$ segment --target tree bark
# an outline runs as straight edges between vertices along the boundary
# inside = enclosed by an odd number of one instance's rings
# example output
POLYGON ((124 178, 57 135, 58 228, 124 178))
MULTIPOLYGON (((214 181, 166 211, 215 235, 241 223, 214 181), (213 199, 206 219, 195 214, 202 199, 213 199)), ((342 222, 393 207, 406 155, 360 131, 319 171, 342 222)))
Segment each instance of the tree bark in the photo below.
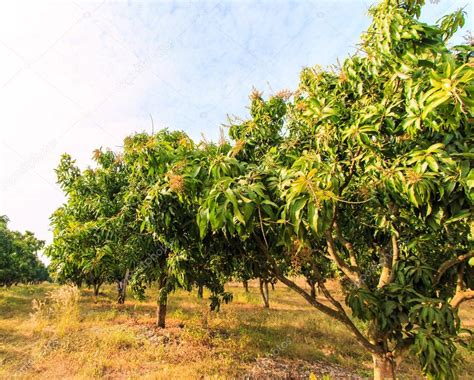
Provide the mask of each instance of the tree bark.
POLYGON ((119 281, 118 282, 118 298, 117 300, 118 304, 123 304, 125 303, 126 295, 126 289, 128 282, 129 275, 129 271, 128 268, 123 279, 119 281))
POLYGON ((99 294, 100 286, 100 284, 93 284, 94 295, 96 298, 99 294))
POLYGON ((167 302, 167 300, 168 296, 166 292, 162 292, 164 287, 166 286, 167 277, 164 275, 160 277, 159 284, 159 292, 157 312, 157 326, 161 328, 165 328, 166 324, 167 302))
POLYGON ((327 251, 331 260, 335 263, 340 270, 358 287, 364 284, 364 282, 359 272, 359 268, 351 266, 345 263, 341 256, 338 254, 331 231, 327 231, 326 234, 327 251))
MULTIPOLYGON (((317 281, 313 278, 308 276, 306 279, 307 282, 310 287, 310 294, 311 298, 316 299, 317 295, 316 289, 316 285, 317 281)), ((319 275, 319 271, 318 274, 319 278, 320 277, 319 275)))
POLYGON ((247 280, 243 280, 243 286, 245 290, 246 293, 250 292, 249 291, 248 282, 247 280))
POLYGON ((465 262, 461 262, 458 267, 457 277, 456 284, 456 289, 455 294, 450 303, 453 308, 458 308, 461 303, 467 300, 474 298, 474 290, 470 289, 463 290, 464 278, 465 262))
POLYGON ((310 294, 312 298, 316 299, 316 288, 314 283, 312 281, 310 284, 310 294))
POLYGON ((441 278, 446 271, 453 266, 469 259, 474 256, 474 251, 459 256, 453 259, 448 260, 443 263, 439 268, 435 277, 434 282, 435 286, 439 282, 441 278))
POLYGON ((381 274, 379 278, 378 289, 394 281, 395 277, 394 266, 399 260, 399 251, 398 244, 396 236, 392 232, 391 239, 391 251, 389 251, 389 247, 384 247, 382 254, 382 270, 381 274))
POLYGON ((118 291, 117 298, 117 302, 118 304, 122 304, 125 302, 123 290, 123 280, 119 280, 118 282, 117 280, 117 293, 118 291))
POLYGON ((382 356, 373 354, 374 380, 395 380, 395 369, 393 360, 390 359, 385 356, 382 356))
POLYGON ((164 300, 160 300, 159 303, 157 313, 157 326, 161 328, 165 328, 166 327, 166 323, 167 303, 167 296, 165 297, 166 299, 164 300))
POLYGON ((198 289, 197 295, 199 299, 202 299, 203 297, 203 287, 204 286, 200 285, 199 284, 198 289))
POLYGON ((455 309, 459 307, 461 303, 467 300, 474 299, 474 290, 468 289, 470 290, 467 290, 456 293, 450 303, 451 307, 455 309))
POLYGON ((264 302, 264 308, 269 308, 268 282, 260 278, 259 281, 260 293, 261 291, 262 298, 264 302))

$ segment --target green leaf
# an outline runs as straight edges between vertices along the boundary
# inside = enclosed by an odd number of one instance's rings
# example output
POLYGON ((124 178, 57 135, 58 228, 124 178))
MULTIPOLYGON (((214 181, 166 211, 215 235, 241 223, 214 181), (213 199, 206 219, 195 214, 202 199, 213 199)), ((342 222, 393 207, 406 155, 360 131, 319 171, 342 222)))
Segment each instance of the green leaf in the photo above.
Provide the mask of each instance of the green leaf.
POLYGON ((428 164, 428 165, 432 171, 437 172, 438 172, 439 167, 438 164, 435 159, 431 156, 427 156, 425 159, 425 160, 428 164))

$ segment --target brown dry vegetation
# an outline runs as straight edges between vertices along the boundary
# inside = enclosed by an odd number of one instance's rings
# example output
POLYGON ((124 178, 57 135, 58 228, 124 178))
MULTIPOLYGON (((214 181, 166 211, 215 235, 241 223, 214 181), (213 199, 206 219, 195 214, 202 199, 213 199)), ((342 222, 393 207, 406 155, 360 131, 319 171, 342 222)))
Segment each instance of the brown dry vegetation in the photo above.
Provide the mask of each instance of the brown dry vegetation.
MULTIPOLYGON (((87 288, 77 292, 49 284, 33 286, 21 286, 0 290, 0 378, 51 379, 75 378, 142 379, 181 378, 308 378, 312 372, 318 378, 346 378, 350 376, 369 377, 371 373, 371 357, 360 348, 345 327, 314 310, 299 297, 282 285, 270 294, 271 310, 263 310, 257 284, 251 284, 250 293, 246 294, 238 283, 227 286, 234 294, 234 302, 222 307, 220 313, 210 312, 207 301, 198 299, 196 295, 180 291, 170 296, 168 326, 165 330, 154 328, 156 289, 150 289, 144 302, 128 299, 125 305, 115 304, 115 287, 106 287, 97 300, 87 288)), ((461 378, 474 378, 474 363, 466 350, 459 350, 464 363, 461 369, 461 378)), ((420 377, 415 360, 407 358, 400 371, 401 378, 420 377)), ((474 303, 465 303, 461 313, 465 327, 474 327, 474 303)))

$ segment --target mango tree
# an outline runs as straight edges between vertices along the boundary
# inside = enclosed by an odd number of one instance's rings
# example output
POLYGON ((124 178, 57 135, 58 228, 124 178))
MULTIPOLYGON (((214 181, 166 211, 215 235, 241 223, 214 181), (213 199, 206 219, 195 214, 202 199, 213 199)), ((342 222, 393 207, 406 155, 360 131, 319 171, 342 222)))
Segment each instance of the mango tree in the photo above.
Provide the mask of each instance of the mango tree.
POLYGON ((289 101, 283 93, 265 102, 259 94, 253 97, 250 120, 235 126, 235 151, 243 152, 238 158, 243 169, 239 175, 215 182, 198 215, 203 236, 214 231, 240 237, 244 245, 251 240, 258 246, 258 257, 273 275, 300 295, 316 309, 343 323, 373 358, 375 379, 394 378, 397 365, 409 350, 417 356, 424 374, 437 378, 455 378, 456 345, 460 340, 461 327, 457 312, 462 301, 474 297, 472 271, 472 213, 474 174, 472 169, 473 65, 469 46, 448 48, 447 41, 464 21, 461 11, 443 18, 438 25, 427 25, 417 20, 423 2, 386 0, 370 10, 374 21, 362 38, 361 53, 346 59, 340 67, 328 71, 318 67, 302 70, 300 86, 289 101), (295 247, 300 260, 314 268, 319 288, 331 305, 322 303, 289 278, 284 271, 295 247), (351 311, 351 315, 325 285, 320 260, 329 260, 343 278, 348 294, 345 302, 351 311), (242 148, 248 144, 260 152, 257 161, 242 148), (269 142, 262 150, 258 144, 269 142), (281 110, 273 105, 281 103, 281 110))
POLYGON ((135 284, 157 281, 160 289, 157 312, 157 326, 165 327, 167 303, 169 294, 178 287, 190 291, 194 285, 200 288, 205 286, 211 290, 211 306, 217 309, 221 300, 229 301, 229 294, 225 293, 223 285, 225 278, 223 268, 225 261, 221 260, 222 256, 217 256, 213 259, 212 252, 221 252, 221 245, 216 241, 200 242, 199 231, 195 216, 198 205, 195 201, 202 183, 209 176, 203 168, 206 164, 203 159, 207 158, 191 139, 182 132, 171 132, 163 130, 153 135, 140 134, 126 139, 125 150, 125 158, 131 167, 130 184, 127 199, 140 199, 137 203, 137 219, 140 223, 139 235, 148 235, 159 250, 149 265, 142 269, 141 279, 134 279, 135 284))
MULTIPOLYGON (((88 168, 82 172, 69 155, 63 155, 61 162, 56 171, 59 183, 67 196, 67 202, 52 215, 51 220, 54 236, 53 243, 47 248, 46 253, 51 259, 51 264, 59 281, 72 281, 79 285, 83 282, 94 288, 94 294, 98 295, 100 287, 103 283, 116 281, 120 284, 128 270, 125 252, 121 243, 122 227, 120 216, 122 204, 121 195, 125 186, 127 178, 121 156, 110 151, 97 150, 94 154, 94 158, 97 164, 97 168, 88 168)), ((119 287, 118 303, 124 302, 124 289, 119 287)))
MULTIPOLYGON (((279 240, 281 226, 277 223, 264 225, 264 221, 275 220, 279 202, 278 195, 272 201, 266 193, 264 182, 268 182, 274 191, 278 182, 278 175, 273 157, 276 152, 275 148, 283 141, 282 130, 286 113, 286 101, 290 93, 284 91, 272 97, 268 102, 264 102, 259 92, 254 90, 250 97, 252 101, 250 109, 251 120, 237 123, 233 122, 229 130, 229 136, 235 141, 235 145, 227 154, 226 160, 222 159, 219 165, 227 170, 218 170, 212 178, 214 182, 211 190, 204 197, 204 202, 199 215, 199 222, 204 237, 207 221, 213 231, 226 231, 225 235, 239 236, 243 238, 234 262, 237 273, 243 279, 258 278, 260 291, 265 308, 269 308, 269 284, 274 284, 275 276, 269 269, 267 260, 260 254, 260 245, 272 246, 272 252, 284 252, 279 240), (268 170, 263 173, 260 169, 263 164, 268 170), (243 223, 252 219, 253 223, 243 223)), ((289 269, 288 260, 279 260, 280 269, 286 273, 289 269)))
POLYGON ((8 217, 1 215, 0 218, 0 286, 8 286, 21 283, 31 284, 49 280, 49 275, 47 269, 36 254, 44 247, 44 242, 36 238, 32 232, 27 231, 23 233, 17 231, 13 231, 8 228, 8 217))

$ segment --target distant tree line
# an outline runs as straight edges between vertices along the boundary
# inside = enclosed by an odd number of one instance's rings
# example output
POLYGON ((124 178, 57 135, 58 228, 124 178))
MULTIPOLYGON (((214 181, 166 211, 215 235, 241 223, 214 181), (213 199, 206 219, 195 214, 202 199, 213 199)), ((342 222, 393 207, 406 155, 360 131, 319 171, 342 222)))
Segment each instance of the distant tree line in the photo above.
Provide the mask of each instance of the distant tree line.
POLYGON ((36 255, 44 246, 44 241, 37 239, 32 232, 28 231, 24 233, 13 231, 8 228, 8 217, 4 215, 0 217, 0 286, 10 286, 20 284, 32 284, 50 280, 47 268, 36 255))

